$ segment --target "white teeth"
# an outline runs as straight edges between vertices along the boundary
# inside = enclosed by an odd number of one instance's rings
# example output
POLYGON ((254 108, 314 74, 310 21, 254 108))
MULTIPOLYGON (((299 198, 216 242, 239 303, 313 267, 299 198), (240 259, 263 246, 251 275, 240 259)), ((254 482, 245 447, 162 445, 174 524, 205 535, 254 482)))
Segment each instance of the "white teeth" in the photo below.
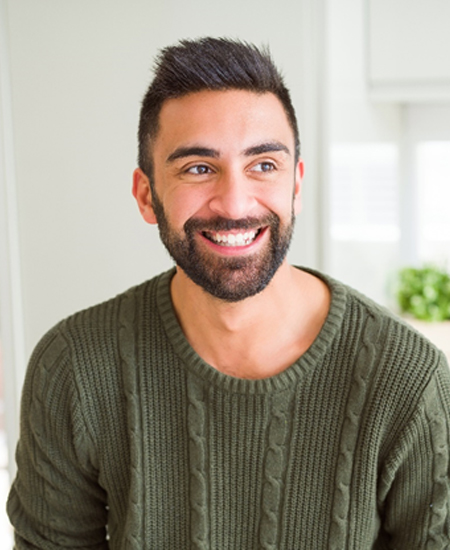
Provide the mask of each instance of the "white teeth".
POLYGON ((255 239, 257 231, 250 231, 245 233, 231 234, 227 234, 211 233, 207 234, 212 241, 225 246, 246 246, 250 244, 255 239))

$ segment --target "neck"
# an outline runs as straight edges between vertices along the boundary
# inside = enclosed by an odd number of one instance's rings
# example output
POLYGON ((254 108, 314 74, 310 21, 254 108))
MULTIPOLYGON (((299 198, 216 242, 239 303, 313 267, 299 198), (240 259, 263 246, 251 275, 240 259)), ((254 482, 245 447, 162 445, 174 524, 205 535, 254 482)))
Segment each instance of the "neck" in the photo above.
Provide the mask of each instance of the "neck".
POLYGON ((199 324, 210 327, 225 333, 240 334, 245 331, 249 324, 258 319, 260 328, 267 317, 267 312, 276 307, 282 307, 285 302, 289 302, 289 292, 295 288, 292 272, 296 270, 284 262, 266 288, 261 292, 253 296, 237 302, 229 302, 216 298, 205 291, 191 280, 181 269, 177 267, 177 272, 172 281, 171 292, 176 312, 180 320, 188 321, 187 325, 191 326, 199 324))
POLYGON ((316 278, 291 266, 285 261, 266 288, 257 295, 235 303, 230 303, 214 298, 190 280, 182 270, 178 269, 172 281, 171 292, 175 310, 183 331, 190 344, 203 359, 218 370, 242 378, 264 378, 282 371, 295 361, 310 345, 320 329, 326 316, 329 301, 328 290, 324 284, 316 278))

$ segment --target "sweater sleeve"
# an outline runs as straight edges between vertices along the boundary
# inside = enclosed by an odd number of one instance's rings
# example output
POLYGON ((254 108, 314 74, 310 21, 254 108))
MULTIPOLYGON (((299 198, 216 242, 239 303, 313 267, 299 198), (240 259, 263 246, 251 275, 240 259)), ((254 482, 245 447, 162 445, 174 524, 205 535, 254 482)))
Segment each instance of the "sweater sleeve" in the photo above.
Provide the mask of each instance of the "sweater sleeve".
POLYGON ((80 406, 67 344, 58 329, 54 329, 38 345, 30 362, 23 388, 21 416, 21 432, 16 454, 18 472, 8 499, 8 513, 15 530, 15 550, 29 549, 54 550, 80 548, 88 550, 107 550, 106 532, 107 514, 105 493, 98 483, 95 462, 95 452, 80 406))
POLYGON ((421 397, 417 409, 391 450, 383 468, 380 485, 380 507, 382 511, 382 528, 389 543, 388 549, 407 550, 422 548, 430 550, 442 550, 450 547, 450 518, 449 513, 450 501, 449 464, 450 422, 450 371, 443 356, 440 364, 421 397))

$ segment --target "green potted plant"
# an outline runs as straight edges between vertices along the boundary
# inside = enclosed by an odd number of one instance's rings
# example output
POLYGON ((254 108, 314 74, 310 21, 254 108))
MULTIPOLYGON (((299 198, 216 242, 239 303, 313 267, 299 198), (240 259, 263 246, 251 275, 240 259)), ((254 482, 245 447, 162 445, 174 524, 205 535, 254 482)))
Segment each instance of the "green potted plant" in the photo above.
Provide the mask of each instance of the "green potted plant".
POLYGON ((420 320, 429 321, 442 321, 450 319, 450 275, 444 270, 432 265, 429 265, 422 268, 407 267, 402 269, 399 274, 399 283, 397 293, 397 297, 400 308, 402 312, 420 320))
POLYGON ((450 365, 450 275, 444 270, 431 265, 420 268, 406 267, 399 272, 397 295, 398 304, 408 323, 414 327, 423 334, 438 347, 444 351, 450 365))

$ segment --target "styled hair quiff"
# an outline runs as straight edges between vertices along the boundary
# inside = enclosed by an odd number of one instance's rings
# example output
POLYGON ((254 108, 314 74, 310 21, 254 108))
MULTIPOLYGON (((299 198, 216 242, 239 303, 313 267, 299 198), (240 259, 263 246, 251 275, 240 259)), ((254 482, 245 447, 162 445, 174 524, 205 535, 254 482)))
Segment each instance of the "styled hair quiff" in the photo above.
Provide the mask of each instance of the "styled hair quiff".
POLYGON ((258 49, 255 45, 232 39, 207 37, 196 40, 182 40, 178 44, 164 48, 156 59, 154 77, 143 99, 140 114, 138 137, 139 144, 138 163, 153 185, 152 141, 156 138, 159 127, 159 115, 164 102, 169 99, 178 98, 196 92, 207 90, 216 91, 235 90, 245 90, 260 94, 265 93, 273 93, 282 104, 294 134, 296 160, 300 153, 299 132, 295 113, 288 90, 279 71, 275 66, 267 49, 258 49))

